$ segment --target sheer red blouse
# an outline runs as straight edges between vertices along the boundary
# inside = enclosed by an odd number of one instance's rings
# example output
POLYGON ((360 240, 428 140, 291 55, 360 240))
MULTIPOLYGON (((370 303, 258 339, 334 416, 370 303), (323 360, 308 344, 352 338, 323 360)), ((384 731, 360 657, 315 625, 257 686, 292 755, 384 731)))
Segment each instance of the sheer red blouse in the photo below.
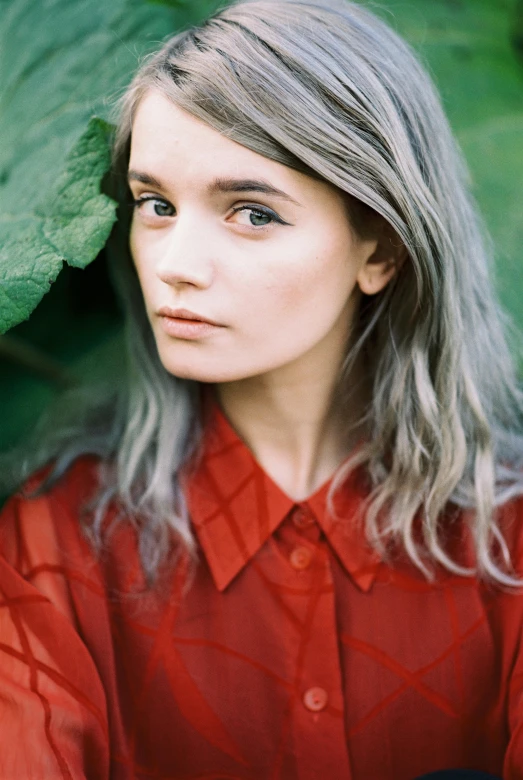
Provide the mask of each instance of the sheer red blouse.
MULTIPOLYGON (((340 519, 332 519, 326 508, 327 483, 306 501, 294 503, 265 473, 216 405, 206 427, 203 458, 184 486, 199 549, 199 563, 188 591, 183 564, 167 571, 158 588, 144 593, 135 531, 129 522, 118 525, 101 560, 96 558, 81 531, 79 508, 96 487, 98 458, 82 456, 44 497, 29 499, 16 493, 0 512, 0 779, 123 780, 157 778, 183 780, 403 780, 446 767, 483 769, 511 780, 523 777, 523 596, 484 586, 475 580, 442 573, 432 585, 405 560, 390 567, 370 552, 351 520, 366 488, 357 474, 346 484, 335 506, 340 519)), ((507 503, 502 517, 518 563, 523 556, 523 500, 507 503)), ((44 470, 30 478, 27 487, 37 486, 44 470)))

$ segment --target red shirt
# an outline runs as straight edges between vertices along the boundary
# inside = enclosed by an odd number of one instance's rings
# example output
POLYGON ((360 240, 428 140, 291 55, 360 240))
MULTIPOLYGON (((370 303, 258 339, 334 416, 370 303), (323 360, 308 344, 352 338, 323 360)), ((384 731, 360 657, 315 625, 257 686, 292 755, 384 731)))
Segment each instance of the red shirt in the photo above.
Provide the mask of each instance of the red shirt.
MULTIPOLYGON (((204 456, 196 471, 186 480, 187 498, 200 547, 200 560, 190 589, 183 595, 184 567, 171 571, 156 591, 133 596, 143 586, 134 528, 126 522, 118 526, 101 561, 97 561, 79 527, 79 506, 95 490, 97 457, 82 456, 45 496, 31 500, 15 494, 0 514, 0 652, 0 778, 46 778, 224 780, 410 780, 423 773, 449 767, 483 769, 512 780, 523 777, 523 654, 520 649, 523 612, 523 597, 480 585, 476 580, 442 574, 433 585, 405 561, 392 568, 370 553, 350 521, 365 491, 363 479, 354 475, 336 505, 341 520, 333 521, 325 507, 328 483, 306 501, 294 503, 263 471, 217 407, 206 429, 204 456)), ((522 536, 523 500, 507 503, 505 513, 517 538, 522 536)), ((36 486, 44 471, 28 481, 36 486)))

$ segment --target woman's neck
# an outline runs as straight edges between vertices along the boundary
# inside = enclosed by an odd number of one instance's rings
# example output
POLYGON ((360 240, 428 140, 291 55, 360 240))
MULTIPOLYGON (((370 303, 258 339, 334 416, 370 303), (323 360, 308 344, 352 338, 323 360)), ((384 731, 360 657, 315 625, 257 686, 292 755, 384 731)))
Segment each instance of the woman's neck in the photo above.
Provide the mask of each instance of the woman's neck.
POLYGON ((296 501, 304 500, 329 479, 363 434, 363 429, 354 427, 355 420, 362 414, 364 390, 354 381, 349 385, 354 388, 351 400, 342 405, 337 396, 337 371, 308 370, 306 365, 286 366, 269 374, 216 385, 217 400, 236 431, 245 442, 262 468, 284 492, 296 501))

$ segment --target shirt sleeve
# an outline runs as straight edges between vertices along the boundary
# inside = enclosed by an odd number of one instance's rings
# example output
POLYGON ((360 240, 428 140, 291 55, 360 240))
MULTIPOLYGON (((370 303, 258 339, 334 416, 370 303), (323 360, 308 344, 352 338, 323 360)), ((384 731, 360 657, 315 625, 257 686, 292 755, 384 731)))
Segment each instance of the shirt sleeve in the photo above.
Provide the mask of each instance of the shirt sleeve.
POLYGON ((11 497, 0 512, 0 778, 81 780, 87 778, 102 780, 109 777, 108 729, 104 689, 94 661, 77 630, 74 602, 71 598, 62 546, 57 543, 58 532, 45 497, 31 500, 17 494, 11 497))

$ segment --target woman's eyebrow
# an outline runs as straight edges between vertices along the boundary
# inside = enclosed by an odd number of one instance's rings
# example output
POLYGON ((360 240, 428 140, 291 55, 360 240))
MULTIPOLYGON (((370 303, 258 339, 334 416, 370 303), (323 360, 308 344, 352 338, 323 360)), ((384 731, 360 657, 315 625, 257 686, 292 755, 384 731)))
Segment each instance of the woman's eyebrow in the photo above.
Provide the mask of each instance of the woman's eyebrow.
POLYGON ((149 174, 138 171, 137 170, 129 169, 127 175, 128 182, 132 181, 136 181, 155 187, 159 189, 165 189, 161 182, 157 179, 149 174))
POLYGON ((302 205, 285 192, 276 188, 267 182, 262 180, 223 178, 217 178, 209 187, 210 194, 223 193, 236 193, 257 192, 286 200, 300 206, 302 205))
MULTIPOLYGON (((226 178, 217 178, 209 185, 208 191, 211 196, 220 193, 239 193, 256 192, 268 195, 292 202, 296 205, 300 206, 302 205, 285 192, 262 180, 226 178)), ((132 169, 128 170, 128 181, 138 181, 144 184, 152 186, 165 191, 168 189, 162 182, 150 174, 132 169)))

